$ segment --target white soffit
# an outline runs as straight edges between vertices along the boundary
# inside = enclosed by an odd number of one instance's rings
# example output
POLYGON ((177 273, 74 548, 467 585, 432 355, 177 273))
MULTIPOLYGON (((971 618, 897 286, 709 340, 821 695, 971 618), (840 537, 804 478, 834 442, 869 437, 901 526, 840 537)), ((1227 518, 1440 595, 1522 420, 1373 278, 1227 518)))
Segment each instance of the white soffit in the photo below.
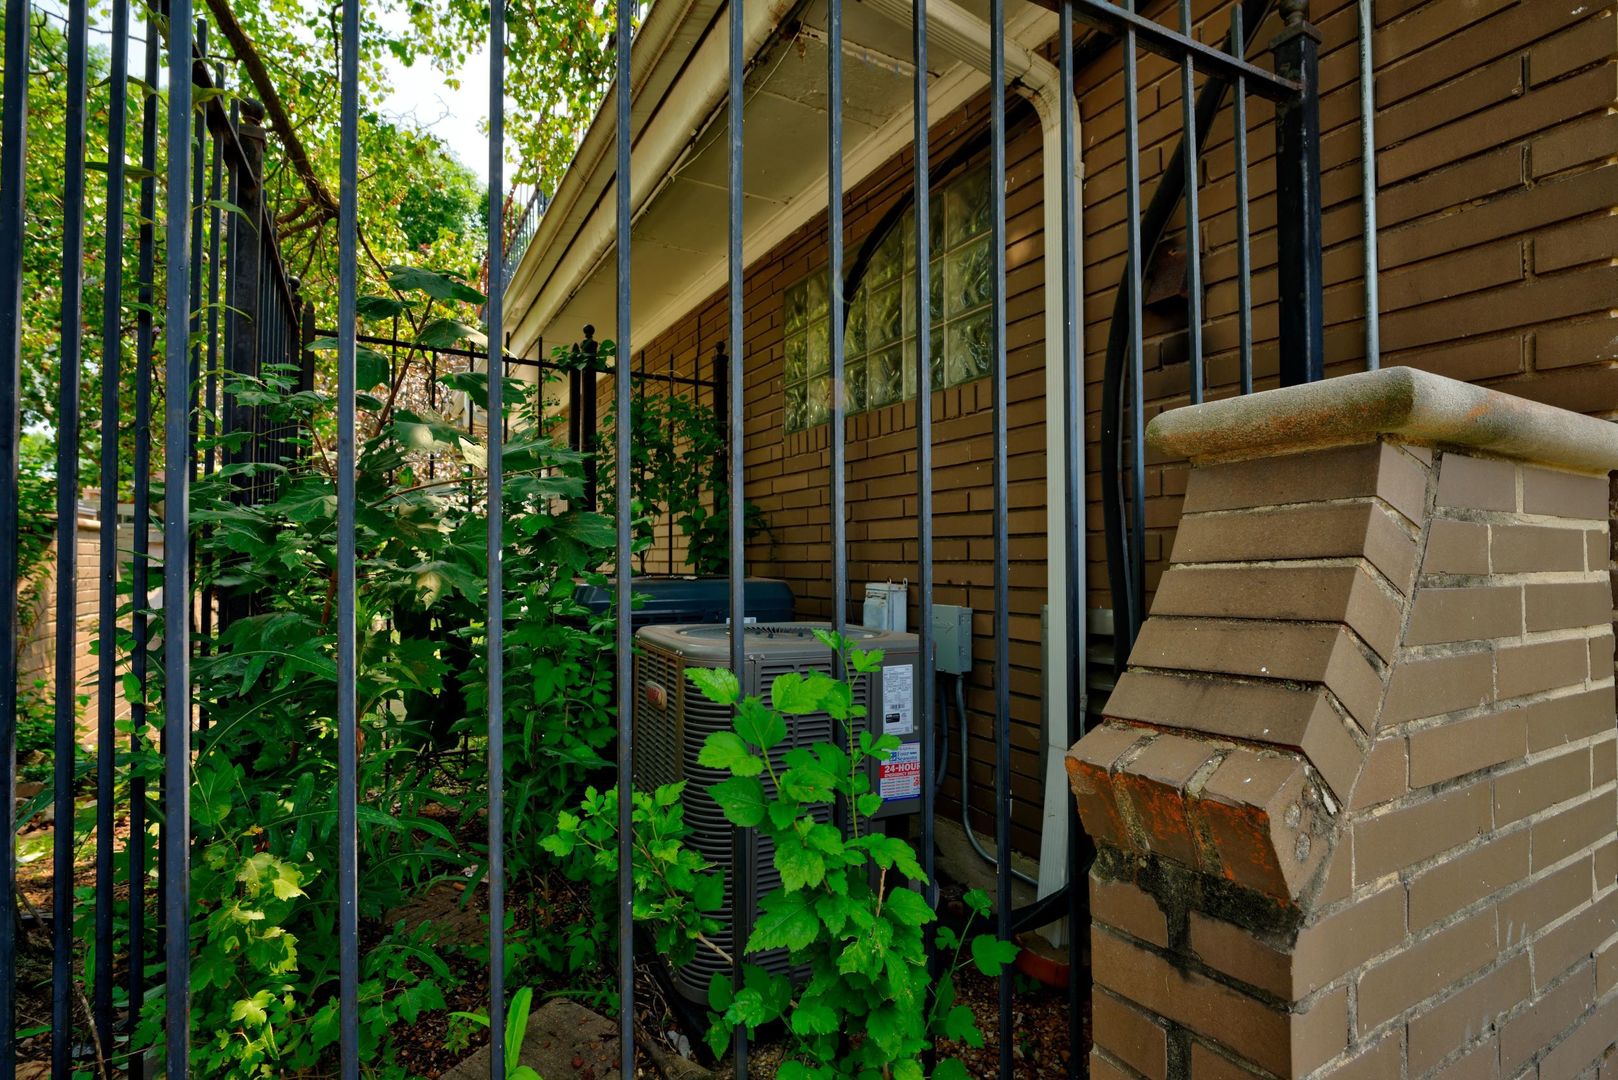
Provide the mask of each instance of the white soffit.
MULTIPOLYGON (((825 3, 815 0, 784 23, 759 52, 748 75, 744 136, 744 258, 749 264, 825 209, 827 162, 825 3)), ((725 285, 727 273, 728 107, 722 98, 706 117, 682 118, 691 126, 687 147, 664 177, 634 176, 635 194, 643 198, 632 232, 632 349, 638 349, 725 285)), ((517 271, 507 297, 511 350, 522 357, 580 338, 585 324, 594 325, 597 338, 615 338, 615 248, 608 230, 615 221, 611 161, 588 214, 576 199, 565 229, 541 230, 517 271), (600 252, 587 250, 591 236, 604 239, 600 252), (583 274, 576 271, 585 255, 594 255, 583 274)), ((911 142, 911 30, 856 3, 844 3, 844 183, 849 189, 911 142)), ((987 85, 984 76, 937 48, 929 57, 931 117, 939 120, 987 85)), ((721 4, 693 52, 725 44, 729 27, 721 4)), ((652 125, 681 122, 673 107, 682 87, 671 83, 664 107, 651 116, 652 125)), ((649 138, 646 130, 637 126, 637 154, 649 138)), ((1032 23, 1025 12, 1013 22, 1013 32, 1032 23)))

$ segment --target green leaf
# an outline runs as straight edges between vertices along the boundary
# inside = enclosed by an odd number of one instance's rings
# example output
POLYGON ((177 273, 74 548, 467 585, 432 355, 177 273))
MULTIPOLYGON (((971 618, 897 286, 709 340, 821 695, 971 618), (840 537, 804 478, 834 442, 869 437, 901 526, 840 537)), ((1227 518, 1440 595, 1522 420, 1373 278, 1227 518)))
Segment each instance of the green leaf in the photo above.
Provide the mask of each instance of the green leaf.
POLYGON ((410 310, 415 306, 411 303, 397 298, 377 295, 361 295, 356 298, 356 311, 361 317, 384 319, 391 318, 410 310))
POLYGON ((971 1075, 962 1061, 956 1058, 940 1059, 934 1067, 932 1080, 972 1080, 971 1075))
POLYGON ((872 1010, 867 1016, 866 1031, 882 1050, 890 1054, 896 1051, 902 1037, 902 1026, 896 1010, 892 1005, 884 1004, 872 1010))
POLYGON ((825 864, 823 855, 805 847, 795 835, 788 834, 780 838, 774 857, 774 864, 781 875, 783 888, 791 892, 818 885, 825 877, 825 864))
POLYGON ((431 320, 421 330, 416 340, 416 345, 426 349, 443 349, 457 347, 462 341, 468 341, 476 345, 485 345, 487 341, 486 335, 476 328, 458 320, 445 318, 431 320))
POLYGON ((708 989, 708 1002, 711 1009, 723 1014, 730 1006, 734 1000, 734 991, 732 982, 727 975, 717 973, 711 978, 708 989))
POLYGON ((462 302, 481 306, 488 299, 484 294, 444 273, 421 268, 398 265, 388 266, 388 278, 390 286, 401 292, 422 292, 436 299, 448 302, 462 302))
POLYGON ((763 760, 750 752, 747 745, 741 737, 732 732, 721 731, 711 733, 705 741, 698 759, 700 765, 711 768, 727 770, 738 776, 749 777, 759 776, 764 766, 763 760))
POLYGON ((734 727, 738 735, 767 754, 785 739, 787 732, 785 721, 781 716, 767 708, 756 698, 749 697, 739 703, 734 727))
POLYGON ((783 947, 795 952, 807 948, 819 936, 821 923, 808 896, 801 892, 788 893, 777 890, 766 895, 760 902, 761 914, 746 945, 749 953, 783 947))
POLYGON ((231 1021, 239 1023, 243 1022, 256 1026, 264 1025, 268 1019, 266 1008, 272 996, 267 990, 261 990, 251 997, 238 1000, 232 1007, 230 1014, 231 1021))
POLYGON ((705 697, 717 704, 726 705, 735 703, 740 697, 739 684, 734 674, 727 669, 687 667, 686 672, 688 677, 705 697))
POLYGON ((834 1034, 839 1030, 840 1025, 836 1011, 818 1000, 806 999, 799 1002, 793 1011, 790 1020, 792 1029, 796 1034, 804 1036, 834 1034))
POLYGON ((749 777, 734 776, 713 786, 708 790, 731 823, 746 828, 756 827, 764 820, 766 799, 763 787, 757 779, 749 777))
POLYGON ((821 711, 821 700, 816 681, 794 672, 790 672, 777 677, 771 687, 771 703, 775 710, 786 715, 805 715, 821 711))
POLYGON ((945 1038, 964 1043, 973 1047, 982 1047, 984 1043, 984 1036, 977 1026, 975 1016, 968 1005, 954 1005, 945 1015, 942 1022, 942 1032, 945 1038))
POLYGON ((905 926, 918 927, 934 920, 935 914, 926 902, 918 893, 906 888, 900 888, 891 893, 886 899, 884 910, 893 921, 905 926))
POLYGON ((993 977, 999 975, 1003 967, 1016 959, 1019 949, 1015 944, 1001 941, 991 934, 982 934, 974 937, 971 942, 971 954, 974 963, 982 974, 993 977))

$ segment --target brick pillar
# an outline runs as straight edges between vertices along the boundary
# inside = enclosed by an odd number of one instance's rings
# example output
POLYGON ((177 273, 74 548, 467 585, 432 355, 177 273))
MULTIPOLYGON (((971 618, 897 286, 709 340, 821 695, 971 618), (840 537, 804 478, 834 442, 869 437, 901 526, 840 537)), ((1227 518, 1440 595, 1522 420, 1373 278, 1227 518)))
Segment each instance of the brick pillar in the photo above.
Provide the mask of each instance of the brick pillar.
POLYGON ((1072 748, 1067 762, 1082 820, 1100 848, 1092 876, 1095 1078, 1527 1076, 1618 1077, 1618 807, 1607 473, 1618 466, 1618 426, 1398 367, 1164 413, 1147 433, 1157 452, 1193 461, 1171 564, 1102 724, 1072 748))

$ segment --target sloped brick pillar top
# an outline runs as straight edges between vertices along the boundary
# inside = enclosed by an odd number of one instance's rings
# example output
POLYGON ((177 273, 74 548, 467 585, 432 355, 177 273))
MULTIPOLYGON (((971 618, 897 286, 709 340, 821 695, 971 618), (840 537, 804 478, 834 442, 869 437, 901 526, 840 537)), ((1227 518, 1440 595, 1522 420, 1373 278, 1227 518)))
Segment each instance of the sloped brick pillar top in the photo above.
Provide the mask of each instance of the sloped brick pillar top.
POLYGON ((1357 443, 1384 437, 1426 447, 1441 447, 1597 473, 1618 469, 1618 425, 1411 368, 1393 367, 1169 411, 1152 420, 1147 433, 1148 444, 1162 454, 1199 463, 1293 453, 1303 449, 1357 443))
POLYGON ((1513 1076, 1557 1051, 1588 1066, 1618 1034, 1618 855, 1608 472, 1618 468, 1618 426, 1408 369, 1395 368, 1165 412, 1147 430, 1154 450, 1193 461, 1180 528, 1148 618, 1099 725, 1070 751, 1067 763, 1080 814, 1101 852, 1092 878, 1099 1075, 1193 1076, 1420 1075, 1474 1053, 1496 1055, 1484 1074, 1513 1076), (1519 1025, 1508 1055, 1504 1026, 1516 1016, 1538 1016, 1538 1026, 1519 1025), (1444 1002, 1469 993, 1462 1017, 1444 1002))

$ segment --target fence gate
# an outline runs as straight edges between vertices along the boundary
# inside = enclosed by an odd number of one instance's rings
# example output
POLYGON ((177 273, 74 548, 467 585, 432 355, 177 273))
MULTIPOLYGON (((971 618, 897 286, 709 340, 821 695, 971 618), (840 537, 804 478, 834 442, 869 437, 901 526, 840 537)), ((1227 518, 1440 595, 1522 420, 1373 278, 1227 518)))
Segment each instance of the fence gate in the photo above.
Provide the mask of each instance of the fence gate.
MULTIPOLYGON (((73 653, 74 510, 81 438, 98 440, 104 536, 116 535, 121 418, 132 417, 135 515, 127 632, 119 636, 120 568, 116 544, 101 544, 98 605, 101 651, 96 751, 87 778, 76 773, 73 664, 56 663, 55 712, 52 1075, 115 1057, 149 991, 160 984, 166 1005, 162 1068, 168 1077, 192 1076, 193 751, 230 752, 229 741, 208 742, 196 719, 210 688, 192 685, 193 640, 254 612, 247 596, 197 594, 189 487, 227 468, 245 504, 275 497, 273 465, 301 451, 294 431, 272 425, 264 408, 225 393, 225 381, 283 375, 294 392, 332 384, 338 403, 334 458, 336 825, 339 1075, 361 1075, 360 756, 356 588, 356 369, 363 352, 397 344, 357 332, 359 41, 367 23, 363 0, 342 0, 340 41, 339 290, 336 327, 322 335, 280 256, 274 211, 265 203, 263 110, 247 99, 227 107, 193 0, 173 0, 144 14, 143 86, 167 85, 165 118, 154 92, 134 119, 112 92, 107 165, 101 431, 79 431, 85 225, 88 0, 67 0, 68 96, 58 383, 58 658, 73 653), (74 941, 74 794, 81 786, 96 796, 95 905, 87 940, 74 941), (153 791, 120 748, 114 709, 128 659, 134 752, 161 730, 162 773, 153 791), (126 129, 138 131, 139 221, 125 221, 126 129), (87 1025, 75 1017, 75 946, 93 946, 87 1025), (160 512, 166 553, 156 581, 141 522, 160 512), (116 813, 128 812, 127 901, 118 894, 116 813), (123 301, 125 245, 135 247, 139 302, 123 301), (312 348, 334 338, 334 369, 317 372, 312 348), (128 972, 124 1007, 114 1009, 114 971, 128 972), (155 852, 145 846, 151 814, 163 823, 155 852), (133 397, 125 397, 118 371, 133 361, 133 397)), ((1122 48, 1129 237, 1106 354, 1101 449, 1108 557, 1122 659, 1143 618, 1145 507, 1143 281, 1173 214, 1185 207, 1192 401, 1203 397, 1197 158, 1216 110, 1234 96, 1243 394, 1253 389, 1246 104, 1255 95, 1276 105, 1282 382, 1321 378, 1321 255, 1316 43, 1304 0, 1283 0, 1272 69, 1248 59, 1269 0, 1234 2, 1223 42, 1194 36, 1190 0, 1146 13, 1104 0, 1038 0, 1058 13, 1061 84, 1073 87, 1077 64, 1122 48), (1146 49, 1181 66, 1183 106, 1179 151, 1149 201, 1142 201, 1136 56, 1146 49)), ((31 0, 6 0, 3 140, 0 144, 0 582, 0 751, 6 773, 0 832, 14 836, 21 374, 41 357, 24 352, 22 335, 31 0)), ((486 465, 487 839, 490 1077, 505 1078, 505 949, 504 440, 490 436, 486 465)), ((1009 610, 1006 322, 1006 0, 988 0, 990 182, 993 609, 1009 610)), ((628 787, 634 768, 632 506, 621 497, 616 508, 615 611, 619 875, 616 924, 621 1076, 635 1076, 635 964, 628 787)), ((725 471, 732 492, 746 490, 742 167, 746 156, 743 5, 729 4, 728 337, 702 390, 711 391, 727 431, 725 471)), ((1062 93, 1061 235, 1045 251, 1064 266, 1062 351, 1068 440, 1060 461, 1068 527, 1066 581, 1085 582, 1083 363, 1080 334, 1073 94, 1062 93)), ((505 338, 504 289, 548 202, 536 189, 505 198, 505 5, 493 4, 489 16, 489 137, 485 331, 494 351, 505 338)), ((827 0, 826 143, 830 326, 845 325, 842 0, 827 0)), ((993 658, 998 937, 1013 937, 1010 795, 1010 640, 1004 615, 994 619, 993 658)), ((933 717, 933 408, 923 392, 915 429, 922 716, 933 717)), ((830 542, 833 629, 843 632, 849 615, 843 334, 831 332, 830 542)), ((616 118, 616 355, 634 356, 631 265, 631 94, 609 92, 606 106, 616 118)), ((0 901, 0 1080, 16 1075, 19 937, 39 930, 17 920, 17 851, 8 838, 0 901)), ((929 251, 928 2, 913 0, 913 173, 917 251, 929 251)), ((1081 584, 1067 596, 1067 624, 1078 637, 1068 669, 1069 742, 1083 734, 1085 604, 1081 584)), ((1087 993, 1083 932, 1069 934, 1071 1074, 1087 1072, 1080 1025, 1087 993)), ((574 447, 596 452, 594 360, 569 374, 574 447)), ((916 386, 931 386, 931 269, 925 257, 915 267, 916 386)), ((1070 816, 1069 890, 1043 914, 1087 921, 1084 839, 1070 816)), ((729 610, 741 617, 746 576, 744 498, 729 499, 729 610)), ((111 86, 130 85, 131 0, 112 0, 111 86)), ((922 755, 922 868, 938 901, 932 839, 935 763, 930 739, 922 755)), ((616 87, 629 87, 637 3, 615 0, 616 87)), ((1011 971, 999 978, 999 1078, 1015 1076, 1011 971)), ((613 379, 615 414, 631 414, 633 378, 613 379)), ((489 355, 446 347, 432 361, 476 366, 489 355)), ((488 379, 486 417, 503 417, 503 379, 488 379)), ((610 455, 631 461, 631 424, 618 423, 610 455)), ((750 928, 738 917, 730 953, 740 961, 750 928)), ((749 1045, 736 1039, 736 1076, 748 1075, 749 1045)), ((732 634, 731 667, 744 669, 744 636, 732 634)), ((736 911, 751 911, 738 862, 736 911)), ((143 1060, 121 1058, 116 1069, 141 1076, 143 1060)))

